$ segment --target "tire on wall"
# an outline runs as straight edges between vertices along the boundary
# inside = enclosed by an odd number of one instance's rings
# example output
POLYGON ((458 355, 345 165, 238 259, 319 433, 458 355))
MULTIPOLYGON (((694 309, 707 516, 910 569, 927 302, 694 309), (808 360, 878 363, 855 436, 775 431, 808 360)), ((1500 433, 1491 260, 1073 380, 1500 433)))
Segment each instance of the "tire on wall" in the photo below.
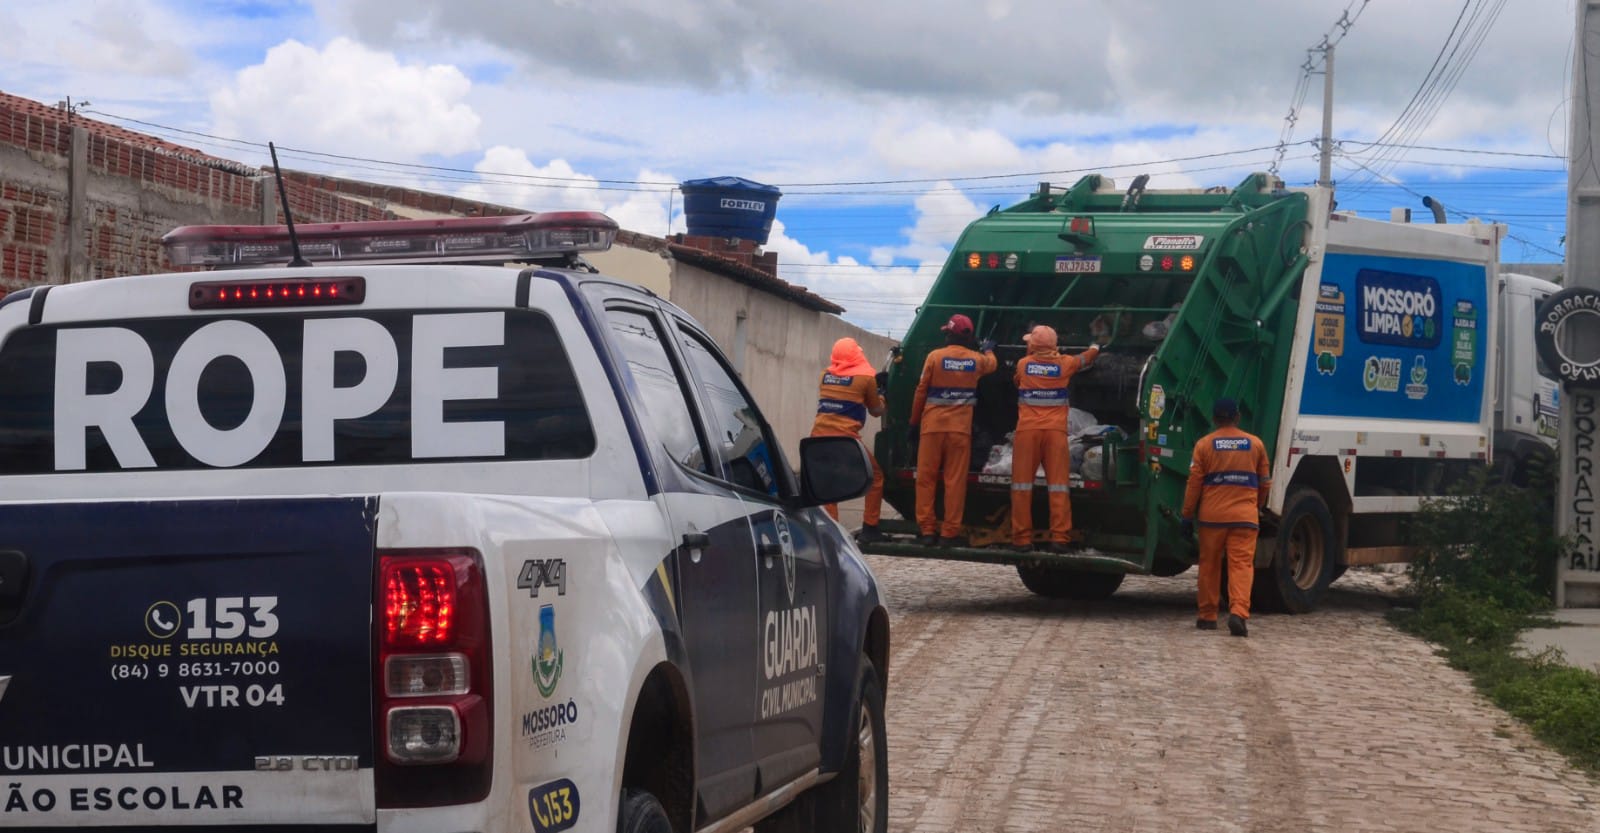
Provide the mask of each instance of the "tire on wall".
POLYGON ((815 831, 846 833, 887 833, 888 793, 887 739, 883 692, 876 670, 869 657, 862 655, 859 660, 858 701, 855 714, 848 724, 851 734, 843 767, 832 779, 801 794, 792 803, 755 826, 756 833, 811 833, 815 831))
POLYGON ((1253 603, 1261 607, 1287 613, 1304 613, 1312 610, 1339 573, 1338 564, 1342 560, 1333 516, 1321 495, 1313 489, 1301 487, 1291 492, 1286 501, 1277 538, 1277 548, 1270 565, 1257 569, 1253 584, 1253 603))

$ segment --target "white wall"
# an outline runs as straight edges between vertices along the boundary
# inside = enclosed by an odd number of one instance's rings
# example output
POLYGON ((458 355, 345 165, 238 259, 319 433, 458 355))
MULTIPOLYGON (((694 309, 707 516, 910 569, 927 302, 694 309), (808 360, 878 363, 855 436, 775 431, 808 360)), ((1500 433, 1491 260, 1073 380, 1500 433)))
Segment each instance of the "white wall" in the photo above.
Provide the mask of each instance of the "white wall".
MULTIPOLYGON (((853 337, 860 343, 875 369, 882 369, 894 340, 868 332, 831 314, 808 309, 795 302, 686 263, 674 261, 669 299, 693 315, 739 368, 744 381, 777 434, 791 464, 798 464, 798 440, 809 435, 816 412, 819 376, 827 366, 832 346, 839 337, 853 337), (738 339, 741 315, 744 319, 742 348, 738 339)), ((860 523, 860 500, 842 506, 841 518, 851 529, 860 523)), ((870 418, 862 435, 870 450, 877 427, 877 418, 870 418)))

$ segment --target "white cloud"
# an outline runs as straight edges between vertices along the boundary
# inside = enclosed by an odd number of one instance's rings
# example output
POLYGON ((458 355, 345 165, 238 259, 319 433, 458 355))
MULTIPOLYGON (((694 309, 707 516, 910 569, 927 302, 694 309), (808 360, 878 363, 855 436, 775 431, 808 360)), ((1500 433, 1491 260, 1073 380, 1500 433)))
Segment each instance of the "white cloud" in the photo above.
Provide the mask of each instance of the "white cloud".
POLYGON ((312 149, 374 158, 412 160, 427 154, 454 154, 476 149, 481 118, 465 101, 472 82, 452 65, 403 63, 392 53, 374 50, 345 38, 335 38, 321 51, 292 39, 270 49, 261 63, 239 70, 229 85, 212 94, 212 107, 218 133, 258 141, 269 139, 312 149))
MULTIPOLYGON (((627 184, 604 189, 598 178, 576 171, 565 159, 554 159, 542 166, 532 162, 524 150, 497 145, 488 150, 474 168, 491 180, 462 187, 457 192, 464 198, 539 211, 577 210, 604 211, 624 229, 660 236, 668 233, 668 207, 671 200, 671 185, 658 188, 627 184)), ((631 180, 638 182, 676 182, 670 175, 641 169, 631 180)))

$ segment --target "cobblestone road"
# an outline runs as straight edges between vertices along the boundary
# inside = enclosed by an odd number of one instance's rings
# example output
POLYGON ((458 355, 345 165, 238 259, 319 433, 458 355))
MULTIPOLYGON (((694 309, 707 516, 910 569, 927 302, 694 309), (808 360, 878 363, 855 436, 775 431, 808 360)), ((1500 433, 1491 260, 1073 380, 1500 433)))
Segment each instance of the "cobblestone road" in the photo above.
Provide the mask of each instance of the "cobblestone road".
POLYGON ((1305 616, 1258 615, 1248 640, 1193 629, 1193 573, 1173 579, 1131 578, 1111 600, 1094 603, 1053 602, 1030 595, 1008 567, 872 557, 872 565, 890 599, 894 637, 888 707, 891 780, 890 829, 894 833, 1022 831, 1261 831, 1405 831, 1581 833, 1600 832, 1600 784, 1579 773, 1480 696, 1424 644, 1386 625, 1385 576, 1350 574, 1340 581, 1321 611, 1305 616))

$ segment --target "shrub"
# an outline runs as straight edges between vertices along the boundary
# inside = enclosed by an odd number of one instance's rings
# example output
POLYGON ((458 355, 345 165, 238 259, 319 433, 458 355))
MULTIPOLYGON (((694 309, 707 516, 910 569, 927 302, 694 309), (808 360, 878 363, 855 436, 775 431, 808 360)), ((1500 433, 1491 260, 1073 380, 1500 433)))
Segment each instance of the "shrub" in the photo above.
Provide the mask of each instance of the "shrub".
POLYGON ((1427 501, 1411 523, 1410 536, 1418 554, 1409 572, 1425 603, 1450 587, 1476 598, 1490 600, 1511 613, 1525 613, 1549 608, 1552 597, 1556 565, 1565 551, 1566 544, 1553 529, 1554 482, 1542 472, 1536 472, 1528 489, 1489 481, 1481 470, 1464 479, 1448 498, 1427 501))

